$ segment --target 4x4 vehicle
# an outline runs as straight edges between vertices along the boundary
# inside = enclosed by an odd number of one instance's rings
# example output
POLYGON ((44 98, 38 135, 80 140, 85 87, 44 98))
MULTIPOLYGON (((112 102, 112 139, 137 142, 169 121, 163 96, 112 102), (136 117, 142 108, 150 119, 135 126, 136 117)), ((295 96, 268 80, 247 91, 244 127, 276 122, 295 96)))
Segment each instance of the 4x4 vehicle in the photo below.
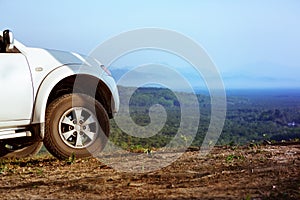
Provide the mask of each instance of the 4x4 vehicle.
POLYGON ((11 31, 5 30, 0 35, 0 144, 0 157, 24 157, 36 154, 44 144, 48 151, 59 159, 64 159, 74 154, 77 157, 88 157, 94 152, 99 151, 103 148, 109 135, 109 120, 118 109, 119 105, 119 98, 116 84, 109 72, 99 61, 93 58, 80 55, 76 53, 27 47, 14 39, 11 31))

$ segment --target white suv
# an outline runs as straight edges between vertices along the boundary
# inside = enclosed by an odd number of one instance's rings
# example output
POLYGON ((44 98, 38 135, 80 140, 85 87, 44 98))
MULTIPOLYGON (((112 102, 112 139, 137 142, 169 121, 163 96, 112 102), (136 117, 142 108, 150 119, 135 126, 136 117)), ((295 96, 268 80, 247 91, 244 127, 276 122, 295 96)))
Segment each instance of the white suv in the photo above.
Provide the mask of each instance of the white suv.
POLYGON ((24 157, 36 154, 41 149, 43 142, 49 152, 58 158, 63 159, 67 158, 73 154, 77 157, 87 157, 96 151, 100 151, 104 146, 107 140, 109 133, 109 118, 112 118, 119 106, 119 98, 116 84, 109 72, 100 62, 93 58, 80 55, 76 53, 27 47, 14 39, 11 31, 5 30, 0 35, 0 144, 0 157, 24 157))

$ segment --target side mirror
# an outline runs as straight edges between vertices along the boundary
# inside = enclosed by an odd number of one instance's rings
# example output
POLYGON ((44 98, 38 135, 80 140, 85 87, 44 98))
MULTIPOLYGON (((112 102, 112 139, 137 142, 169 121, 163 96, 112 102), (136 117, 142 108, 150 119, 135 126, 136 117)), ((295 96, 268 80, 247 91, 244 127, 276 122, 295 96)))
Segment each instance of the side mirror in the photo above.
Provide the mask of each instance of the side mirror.
POLYGON ((6 47, 6 48, 10 50, 14 48, 14 38, 13 34, 10 30, 7 30, 3 31, 3 41, 6 47))

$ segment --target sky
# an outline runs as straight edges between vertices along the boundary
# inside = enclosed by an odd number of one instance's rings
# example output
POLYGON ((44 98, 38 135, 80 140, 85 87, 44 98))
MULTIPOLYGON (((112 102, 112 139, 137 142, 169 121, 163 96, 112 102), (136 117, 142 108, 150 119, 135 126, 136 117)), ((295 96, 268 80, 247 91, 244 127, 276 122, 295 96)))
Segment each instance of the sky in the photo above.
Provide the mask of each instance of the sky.
MULTIPOLYGON (((110 38, 124 32, 145 27, 154 27, 176 31, 190 38, 202 46, 215 64, 219 71, 226 88, 300 88, 300 1, 296 0, 192 0, 185 1, 181 0, 153 0, 149 1, 131 0, 122 1, 113 0, 109 1, 95 0, 47 0, 43 1, 35 0, 0 0, 1 13, 0 26, 2 30, 8 28, 13 31, 15 38, 19 41, 28 46, 56 49, 88 54, 100 44, 110 38)), ((141 64, 158 53, 139 54, 138 52, 119 59, 114 65, 125 67, 141 64)), ((154 62, 160 62, 165 65, 185 66, 185 62, 171 55, 167 56, 156 56, 154 62)), ((191 80, 196 77, 191 76, 191 80)))

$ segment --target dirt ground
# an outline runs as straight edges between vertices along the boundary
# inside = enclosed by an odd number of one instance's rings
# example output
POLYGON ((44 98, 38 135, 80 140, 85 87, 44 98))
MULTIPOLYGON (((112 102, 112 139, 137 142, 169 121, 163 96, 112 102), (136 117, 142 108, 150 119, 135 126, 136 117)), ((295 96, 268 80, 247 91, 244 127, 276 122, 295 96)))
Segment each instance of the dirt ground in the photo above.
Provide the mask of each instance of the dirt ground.
POLYGON ((70 162, 58 160, 49 155, 45 155, 21 160, 0 160, 0 191, 1 199, 300 199, 300 144, 281 146, 268 146, 217 147, 206 157, 201 158, 198 151, 188 151, 175 162, 159 171, 144 173, 129 173, 119 172, 103 164, 95 158, 70 160, 70 162))

